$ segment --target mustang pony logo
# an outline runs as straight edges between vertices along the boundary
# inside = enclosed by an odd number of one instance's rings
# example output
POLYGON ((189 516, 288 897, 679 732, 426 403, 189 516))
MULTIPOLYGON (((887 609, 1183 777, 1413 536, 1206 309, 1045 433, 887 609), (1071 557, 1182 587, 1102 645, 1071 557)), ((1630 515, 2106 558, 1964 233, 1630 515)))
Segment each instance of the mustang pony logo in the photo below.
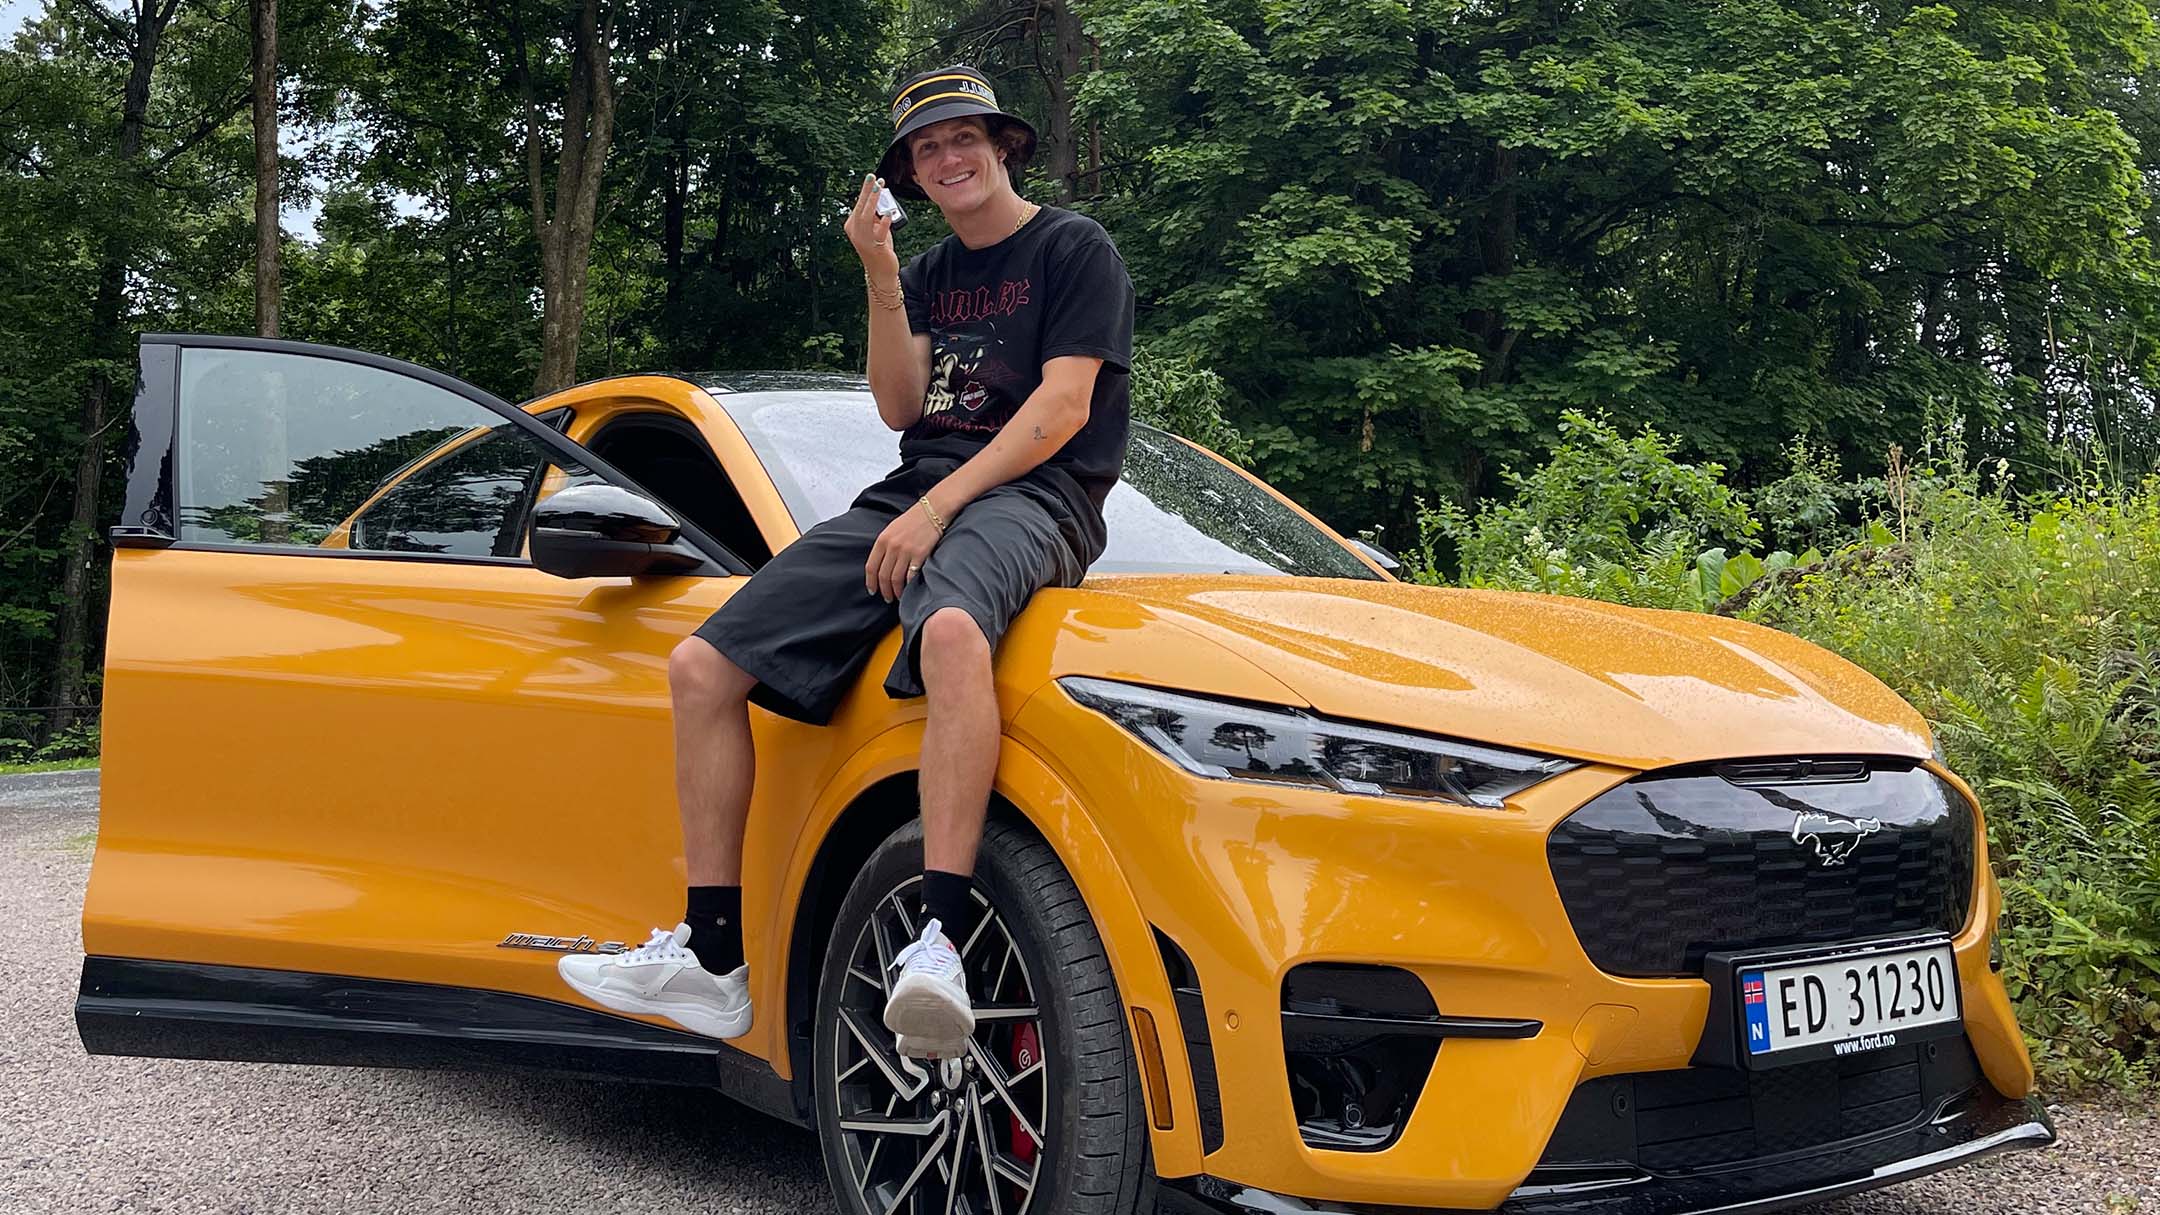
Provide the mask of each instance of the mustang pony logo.
POLYGON ((1881 820, 1875 818, 1853 819, 1822 812, 1797 812, 1791 836, 1795 843, 1811 842, 1816 856, 1826 868, 1843 864, 1864 837, 1882 830, 1881 820))

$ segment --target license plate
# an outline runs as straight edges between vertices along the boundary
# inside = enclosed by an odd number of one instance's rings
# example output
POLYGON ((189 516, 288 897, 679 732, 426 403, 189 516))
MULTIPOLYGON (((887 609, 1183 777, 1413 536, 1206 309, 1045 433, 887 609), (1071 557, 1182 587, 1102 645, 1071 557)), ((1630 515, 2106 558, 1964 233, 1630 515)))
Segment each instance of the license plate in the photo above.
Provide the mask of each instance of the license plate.
POLYGON ((1761 1065, 1858 1054, 1952 1033, 1960 1026, 1961 1007, 1954 953, 1947 944, 1849 954, 1740 970, 1736 986, 1742 1008, 1745 1046, 1751 1062, 1761 1065))

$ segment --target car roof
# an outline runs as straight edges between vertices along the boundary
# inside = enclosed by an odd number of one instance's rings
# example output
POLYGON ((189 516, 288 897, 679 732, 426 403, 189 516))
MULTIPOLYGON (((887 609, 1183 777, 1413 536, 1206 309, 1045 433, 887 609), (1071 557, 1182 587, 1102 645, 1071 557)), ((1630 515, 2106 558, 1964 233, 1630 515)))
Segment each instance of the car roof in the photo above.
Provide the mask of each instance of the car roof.
POLYGON ((868 391, 868 378, 858 374, 828 371, 740 370, 691 373, 682 376, 715 396, 740 393, 806 391, 868 391))

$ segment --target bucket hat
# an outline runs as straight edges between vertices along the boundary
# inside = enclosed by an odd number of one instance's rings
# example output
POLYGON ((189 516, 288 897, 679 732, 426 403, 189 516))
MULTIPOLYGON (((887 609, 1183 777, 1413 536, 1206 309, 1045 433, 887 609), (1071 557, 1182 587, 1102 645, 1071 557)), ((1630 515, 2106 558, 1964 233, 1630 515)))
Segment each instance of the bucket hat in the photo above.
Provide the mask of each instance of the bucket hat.
POLYGON ((895 135, 878 165, 878 173, 897 196, 919 200, 928 198, 913 177, 906 141, 911 134, 932 124, 959 117, 984 116, 994 135, 1001 123, 1015 127, 1025 133, 1024 147, 1007 158, 1008 171, 1019 169, 1033 157, 1038 135, 1030 123, 1000 108, 994 89, 982 73, 969 65, 957 64, 920 73, 903 82, 895 92, 890 113, 895 135))

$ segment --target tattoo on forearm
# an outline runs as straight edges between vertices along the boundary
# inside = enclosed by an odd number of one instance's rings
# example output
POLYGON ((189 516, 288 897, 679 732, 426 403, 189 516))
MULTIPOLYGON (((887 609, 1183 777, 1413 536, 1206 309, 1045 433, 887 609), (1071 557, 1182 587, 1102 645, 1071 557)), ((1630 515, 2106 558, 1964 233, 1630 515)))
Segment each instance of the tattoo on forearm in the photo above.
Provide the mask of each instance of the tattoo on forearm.
POLYGON ((1033 437, 1038 440, 1042 440, 1047 437, 1041 427, 1038 425, 1033 428, 1033 437))

